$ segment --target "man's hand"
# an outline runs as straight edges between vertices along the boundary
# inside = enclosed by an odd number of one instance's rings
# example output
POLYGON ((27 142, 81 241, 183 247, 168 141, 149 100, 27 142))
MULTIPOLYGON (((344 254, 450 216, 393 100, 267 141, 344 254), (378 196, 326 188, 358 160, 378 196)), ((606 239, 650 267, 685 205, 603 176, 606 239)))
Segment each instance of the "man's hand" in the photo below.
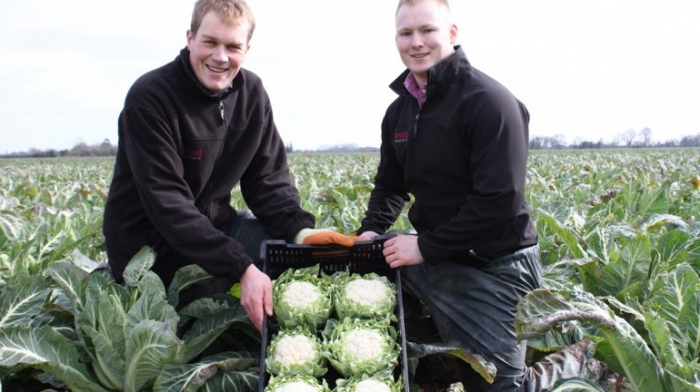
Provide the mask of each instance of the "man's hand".
POLYGON ((379 234, 373 231, 365 231, 367 232, 363 232, 359 237, 361 241, 364 241, 371 240, 378 236, 379 234))
POLYGON ((415 265, 423 263, 424 259, 418 247, 417 242, 418 237, 415 235, 399 235, 385 241, 383 247, 383 254, 387 263, 392 268, 397 268, 402 266, 415 265))
POLYGON ((273 312, 272 289, 271 279, 257 268, 253 263, 245 271, 241 278, 241 304, 244 308, 254 326, 262 333, 264 314, 272 316, 273 312))
POLYGON ((347 247, 353 246, 356 241, 360 240, 360 237, 354 236, 343 235, 329 229, 317 229, 303 228, 295 237, 295 244, 314 245, 333 245, 335 244, 347 247))

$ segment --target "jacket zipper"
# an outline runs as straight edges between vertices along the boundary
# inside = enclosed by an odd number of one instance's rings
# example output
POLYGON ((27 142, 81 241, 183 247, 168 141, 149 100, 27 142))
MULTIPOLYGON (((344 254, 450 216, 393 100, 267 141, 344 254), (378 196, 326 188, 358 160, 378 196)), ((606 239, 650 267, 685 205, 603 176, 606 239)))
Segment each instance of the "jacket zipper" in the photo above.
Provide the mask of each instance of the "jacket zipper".
POLYGON ((419 108, 416 113, 412 135, 412 136, 414 140, 417 136, 418 130, 418 123, 420 116, 420 108, 419 108))
MULTIPOLYGON (((224 143, 225 143, 226 136, 225 110, 225 105, 223 99, 220 99, 218 103, 218 108, 219 112, 222 122, 222 126, 224 133, 224 139, 220 144, 214 163, 212 170, 212 178, 216 173, 216 166, 223 150, 224 143)), ((208 189, 208 197, 206 209, 209 217, 213 216, 212 213, 212 194, 214 187, 213 180, 210 179, 208 189)))

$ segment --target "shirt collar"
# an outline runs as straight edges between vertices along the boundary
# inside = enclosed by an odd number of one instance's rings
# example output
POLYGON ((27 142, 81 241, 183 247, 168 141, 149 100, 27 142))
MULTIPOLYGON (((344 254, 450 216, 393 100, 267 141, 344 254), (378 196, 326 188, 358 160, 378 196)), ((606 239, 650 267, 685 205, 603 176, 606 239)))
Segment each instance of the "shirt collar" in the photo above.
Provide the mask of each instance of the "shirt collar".
POLYGON ((423 105, 427 97, 427 86, 419 86, 418 83, 412 73, 409 72, 404 81, 404 86, 412 96, 416 98, 420 108, 423 105))

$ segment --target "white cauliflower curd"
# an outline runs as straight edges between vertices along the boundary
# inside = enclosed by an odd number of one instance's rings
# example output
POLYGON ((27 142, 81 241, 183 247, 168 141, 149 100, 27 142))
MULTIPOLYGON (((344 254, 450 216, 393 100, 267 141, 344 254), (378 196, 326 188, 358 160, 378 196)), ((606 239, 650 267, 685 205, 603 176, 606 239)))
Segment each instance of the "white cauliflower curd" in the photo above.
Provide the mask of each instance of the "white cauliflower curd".
POLYGON ((343 350, 354 357, 359 360, 368 360, 379 356, 383 351, 385 338, 381 335, 378 330, 370 329, 355 329, 348 332, 347 333, 344 339, 343 350))
POLYGON ((274 360, 285 366, 300 364, 314 360, 317 353, 317 345, 308 337, 303 334, 285 334, 278 340, 277 348, 274 353, 274 360))
POLYGON ((323 333, 324 354, 333 367, 345 377, 355 377, 364 375, 372 376, 384 371, 391 372, 398 364, 398 356, 400 352, 400 347, 397 341, 397 331, 387 320, 367 319, 354 319, 346 318, 341 321, 330 319, 323 333))
POLYGON ((311 267, 296 269, 288 269, 273 281, 273 296, 274 312, 277 321, 282 328, 289 328, 304 327, 310 330, 316 330, 323 326, 330 316, 333 308, 332 301, 332 285, 328 276, 320 272, 319 264, 311 267))
POLYGON ((318 386, 315 386, 306 382, 300 381, 292 381, 282 385, 275 390, 278 392, 316 392, 319 390, 318 386))
POLYGON ((345 271, 341 271, 333 275, 335 309, 339 319, 350 318, 395 318, 394 311, 397 300, 397 291, 395 285, 389 281, 387 277, 372 273, 362 275, 345 271))
POLYGON ((344 289, 345 290, 346 298, 359 304, 366 305, 375 305, 388 296, 390 291, 386 284, 380 280, 376 279, 367 280, 369 279, 360 278, 351 281, 347 283, 344 289))
POLYGON ((307 375, 320 376, 327 373, 326 360, 321 351, 322 348, 320 339, 306 330, 299 328, 294 330, 282 330, 274 336, 267 350, 265 363, 266 369, 271 375, 294 375, 298 374, 307 375))
POLYGON ((295 282, 291 282, 282 293, 282 301, 294 307, 301 309, 308 307, 318 300, 321 295, 319 288, 311 283, 303 281, 299 281, 295 282))
POLYGON ((384 382, 374 379, 366 379, 359 382, 355 385, 354 392, 391 392, 390 387, 384 382))

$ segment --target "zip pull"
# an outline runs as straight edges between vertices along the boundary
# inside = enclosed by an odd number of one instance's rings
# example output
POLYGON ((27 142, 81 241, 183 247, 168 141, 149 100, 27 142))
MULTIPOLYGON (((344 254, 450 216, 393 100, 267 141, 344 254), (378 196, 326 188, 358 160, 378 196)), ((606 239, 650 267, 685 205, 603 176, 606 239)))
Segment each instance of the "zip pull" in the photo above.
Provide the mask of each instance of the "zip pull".
POLYGON ((220 115, 222 120, 225 120, 224 113, 225 106, 222 100, 220 100, 219 103, 219 109, 220 115))
POLYGON ((418 110, 416 114, 414 123, 413 132, 413 136, 414 140, 417 136, 418 128, 418 122, 420 115, 420 110, 418 110))

